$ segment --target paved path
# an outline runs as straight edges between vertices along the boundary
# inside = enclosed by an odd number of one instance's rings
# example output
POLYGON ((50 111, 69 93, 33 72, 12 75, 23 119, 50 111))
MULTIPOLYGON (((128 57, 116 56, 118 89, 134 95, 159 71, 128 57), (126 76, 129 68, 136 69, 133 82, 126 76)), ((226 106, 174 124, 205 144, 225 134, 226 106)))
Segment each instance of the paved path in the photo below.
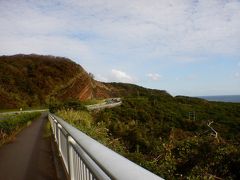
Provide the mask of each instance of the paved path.
POLYGON ((3 180, 48 180, 57 179, 54 165, 52 152, 50 138, 43 138, 43 128, 46 122, 47 118, 47 113, 42 113, 41 117, 33 122, 30 126, 22 131, 16 138, 12 143, 4 145, 0 148, 0 179, 3 180))
POLYGON ((15 114, 24 113, 39 112, 45 112, 49 110, 47 109, 40 109, 38 110, 31 110, 17 111, 2 112, 1 111, 0 115, 4 115, 15 114))
POLYGON ((113 103, 108 104, 104 103, 91 105, 86 106, 88 110, 96 110, 108 108, 112 108, 118 106, 119 106, 123 103, 121 102, 115 102, 113 103))

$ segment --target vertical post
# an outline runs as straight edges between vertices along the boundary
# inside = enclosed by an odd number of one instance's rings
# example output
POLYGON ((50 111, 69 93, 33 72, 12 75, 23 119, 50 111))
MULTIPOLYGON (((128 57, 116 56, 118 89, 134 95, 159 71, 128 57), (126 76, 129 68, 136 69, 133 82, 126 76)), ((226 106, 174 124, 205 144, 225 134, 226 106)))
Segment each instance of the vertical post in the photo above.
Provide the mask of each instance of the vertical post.
POLYGON ((55 140, 57 143, 58 145, 58 131, 57 124, 58 124, 56 120, 54 118, 54 132, 55 140))
POLYGON ((69 141, 69 137, 70 137, 68 133, 66 136, 67 141, 66 139, 67 145, 67 164, 68 168, 67 168, 70 179, 71 179, 70 172, 70 146, 71 146, 69 141))
POLYGON ((75 179, 74 176, 74 170, 73 157, 74 159, 73 154, 73 148, 71 144, 75 142, 74 141, 72 137, 70 136, 68 136, 68 154, 69 160, 68 165, 69 163, 68 167, 69 165, 69 172, 70 180, 74 180, 75 179))
POLYGON ((59 124, 57 124, 58 130, 58 145, 60 154, 59 155, 61 156, 63 152, 62 153, 61 144, 61 130, 62 126, 59 124))

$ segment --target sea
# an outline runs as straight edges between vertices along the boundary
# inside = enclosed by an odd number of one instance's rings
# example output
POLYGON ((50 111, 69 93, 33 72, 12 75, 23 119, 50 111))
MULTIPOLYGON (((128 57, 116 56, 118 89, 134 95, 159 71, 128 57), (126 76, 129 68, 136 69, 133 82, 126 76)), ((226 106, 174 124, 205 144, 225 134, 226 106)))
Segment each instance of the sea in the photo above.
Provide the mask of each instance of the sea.
POLYGON ((205 99, 209 101, 225 102, 229 102, 240 103, 240 95, 220 95, 218 96, 199 96, 199 98, 205 99))

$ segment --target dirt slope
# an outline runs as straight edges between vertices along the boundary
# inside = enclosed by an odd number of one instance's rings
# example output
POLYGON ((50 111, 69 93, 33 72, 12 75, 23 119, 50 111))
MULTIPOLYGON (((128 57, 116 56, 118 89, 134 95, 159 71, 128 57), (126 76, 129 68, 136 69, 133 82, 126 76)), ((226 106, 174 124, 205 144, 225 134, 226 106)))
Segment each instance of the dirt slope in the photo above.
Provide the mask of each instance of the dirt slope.
POLYGON ((0 109, 11 108, 28 107, 45 106, 53 100, 61 100, 75 99, 84 100, 94 98, 103 98, 123 96, 136 95, 143 93, 166 93, 163 91, 151 90, 131 84, 117 83, 104 83, 94 80, 91 75, 87 72, 79 65, 69 59, 61 57, 37 55, 33 54, 29 55, 25 55, 19 54, 20 55, 6 56, 0 56, 0 109))

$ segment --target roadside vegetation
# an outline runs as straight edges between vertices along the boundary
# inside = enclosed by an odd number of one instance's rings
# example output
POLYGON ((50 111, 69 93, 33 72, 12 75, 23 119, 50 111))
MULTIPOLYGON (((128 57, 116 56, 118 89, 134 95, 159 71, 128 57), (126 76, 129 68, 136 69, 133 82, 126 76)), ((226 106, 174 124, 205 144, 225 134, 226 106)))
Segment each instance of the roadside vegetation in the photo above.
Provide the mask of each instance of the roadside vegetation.
POLYGON ((95 114, 96 123, 100 122, 104 124, 113 138, 118 138, 127 150, 126 157, 141 165, 162 177, 169 179, 179 178, 202 179, 214 179, 218 178, 227 179, 239 179, 240 175, 239 171, 240 167, 240 104, 228 103, 214 103, 199 99, 186 97, 160 97, 151 96, 125 98, 121 107, 117 107, 112 109, 106 109, 95 114))
POLYGON ((91 105, 104 103, 106 101, 103 99, 93 99, 91 100, 86 100, 82 101, 82 104, 85 105, 91 105))
POLYGON ((38 117, 42 113, 36 112, 32 113, 23 113, 15 115, 5 115, 1 117, 0 124, 0 146, 6 143, 13 141, 16 135, 25 127, 30 125, 32 121, 38 117))
POLYGON ((82 106, 82 102, 76 101, 66 101, 68 102, 51 105, 49 109, 51 113, 54 113, 72 125, 88 135, 101 143, 122 154, 124 154, 125 153, 124 146, 120 144, 120 141, 116 138, 112 138, 109 134, 108 130, 103 122, 96 123, 96 121, 91 112, 87 110, 87 109, 83 104, 82 106))
POLYGON ((131 97, 123 98, 122 106, 95 112, 89 112, 85 109, 78 110, 73 108, 61 108, 57 112, 57 114, 82 131, 131 160, 162 177, 168 179, 240 179, 240 103, 225 103, 209 102, 198 98, 180 97, 173 97, 166 95, 145 94, 131 97))

